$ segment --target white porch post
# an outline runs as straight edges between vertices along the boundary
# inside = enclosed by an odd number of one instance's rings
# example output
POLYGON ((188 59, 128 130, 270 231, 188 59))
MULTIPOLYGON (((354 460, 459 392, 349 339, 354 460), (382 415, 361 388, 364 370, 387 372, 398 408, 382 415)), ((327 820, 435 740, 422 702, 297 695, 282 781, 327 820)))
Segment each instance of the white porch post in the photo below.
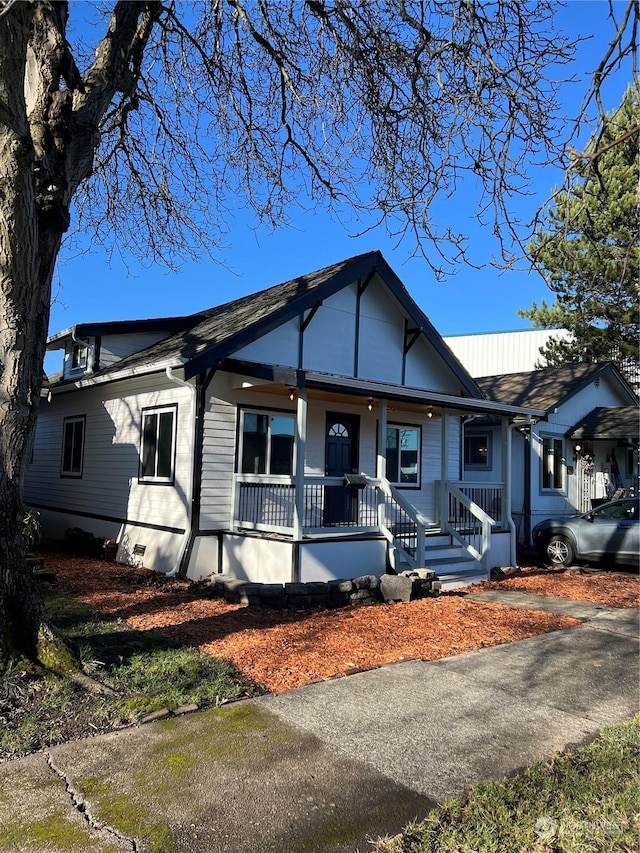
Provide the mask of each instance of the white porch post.
POLYGON ((507 418, 503 416, 501 419, 502 429, 502 449, 503 461, 502 468, 503 490, 503 516, 509 529, 510 537, 510 564, 515 567, 517 562, 516 551, 516 527, 512 517, 511 506, 512 482, 512 452, 513 432, 516 427, 515 423, 509 424, 507 418))
POLYGON ((448 523, 448 494, 446 488, 448 473, 448 410, 443 408, 441 412, 441 476, 440 499, 440 526, 441 530, 445 529, 448 523))
POLYGON ((306 389, 298 389, 297 401, 295 445, 295 456, 296 460, 295 469, 295 479, 294 522, 293 537, 294 541, 301 541, 303 533, 305 498, 304 476, 305 468, 305 455, 307 424, 307 396, 306 389))
POLYGON ((379 478, 386 478, 386 443, 387 421, 387 399, 380 399, 379 404, 378 437, 377 462, 376 469, 376 476, 379 478))
MULTIPOLYGON (((386 478, 386 444, 387 422, 387 399, 380 399, 379 404, 378 433, 376 469, 376 476, 380 479, 386 478)), ((384 497, 382 490, 378 488, 377 493, 377 518, 379 528, 386 524, 384 497)))

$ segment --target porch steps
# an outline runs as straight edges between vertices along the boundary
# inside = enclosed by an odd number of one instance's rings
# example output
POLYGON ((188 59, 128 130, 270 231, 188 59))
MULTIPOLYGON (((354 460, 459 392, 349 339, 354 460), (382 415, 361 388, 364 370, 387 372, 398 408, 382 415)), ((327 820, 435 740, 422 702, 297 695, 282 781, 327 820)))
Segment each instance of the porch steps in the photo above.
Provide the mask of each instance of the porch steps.
POLYGON ((488 575, 483 570, 480 564, 474 560, 473 565, 466 569, 462 569, 451 566, 442 570, 436 570, 436 575, 441 584, 441 591, 447 591, 467 587, 489 579, 488 575))
POLYGON ((489 579, 480 563, 459 546, 451 545, 434 548, 427 548, 427 558, 422 561, 422 567, 435 570, 437 578, 442 582, 442 591, 456 589, 489 579))

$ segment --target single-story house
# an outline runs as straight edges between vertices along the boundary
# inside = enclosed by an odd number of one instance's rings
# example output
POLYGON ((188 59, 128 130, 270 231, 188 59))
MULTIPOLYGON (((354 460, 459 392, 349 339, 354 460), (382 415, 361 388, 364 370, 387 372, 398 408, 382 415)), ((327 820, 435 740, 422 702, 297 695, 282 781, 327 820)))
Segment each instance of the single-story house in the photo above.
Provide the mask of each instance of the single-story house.
POLYGON ((79 324, 49 338, 48 348, 63 350, 63 371, 50 385, 50 402, 41 403, 33 457, 26 483, 26 502, 39 510, 46 535, 59 538, 74 526, 117 540, 119 560, 196 578, 223 571, 242 579, 261 582, 314 581, 432 565, 450 586, 486 577, 492 566, 512 563, 515 527, 509 513, 509 431, 545 414, 534 406, 488 401, 378 251, 370 252, 205 311, 184 317, 79 324), (497 449, 489 483, 464 483, 463 422, 480 415, 495 420, 497 449))
MULTIPOLYGON (((531 528, 540 520, 589 510, 598 503, 618 493, 638 493, 638 441, 640 437, 640 411, 636 394, 614 364, 610 362, 602 364, 583 364, 475 378, 487 398, 504 404, 519 405, 544 410, 544 415, 513 431, 511 513, 517 524, 519 542, 529 544, 531 528)), ((465 428, 465 480, 490 479, 501 470, 500 454, 502 445, 499 426, 487 417, 468 421, 465 428)))

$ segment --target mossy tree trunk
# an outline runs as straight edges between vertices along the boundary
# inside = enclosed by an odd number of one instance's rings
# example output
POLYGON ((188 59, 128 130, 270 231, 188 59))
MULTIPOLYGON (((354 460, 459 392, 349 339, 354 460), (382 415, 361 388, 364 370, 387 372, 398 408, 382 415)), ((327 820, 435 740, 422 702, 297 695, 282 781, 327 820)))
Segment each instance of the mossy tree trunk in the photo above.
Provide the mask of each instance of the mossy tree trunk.
POLYGON ((70 221, 70 206, 77 188, 91 173, 101 120, 122 78, 135 87, 135 79, 131 74, 132 53, 142 50, 153 20, 150 10, 154 3, 116 3, 108 34, 99 46, 95 60, 84 79, 78 73, 65 38, 68 8, 66 2, 24 2, 9 4, 0 17, 0 660, 23 654, 58 671, 70 667, 70 657, 53 632, 31 569, 27 564, 22 543, 23 483, 33 441, 43 372, 53 274, 61 243, 70 221))

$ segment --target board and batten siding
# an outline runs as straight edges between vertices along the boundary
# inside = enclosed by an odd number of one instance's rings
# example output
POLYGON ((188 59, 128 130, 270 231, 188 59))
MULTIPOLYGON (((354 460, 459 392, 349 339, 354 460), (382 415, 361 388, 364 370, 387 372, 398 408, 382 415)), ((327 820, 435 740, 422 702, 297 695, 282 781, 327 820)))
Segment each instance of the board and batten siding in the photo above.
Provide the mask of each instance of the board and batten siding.
POLYGON ((312 310, 292 319, 238 350, 234 356, 239 359, 355 378, 428 389, 450 394, 459 394, 460 382, 429 341, 422 335, 404 356, 406 315, 383 283, 375 277, 359 297, 356 281, 326 299, 312 310))
MULTIPOLYGON (((151 376, 55 395, 50 403, 42 401, 39 412, 32 463, 28 470, 25 488, 25 503, 67 514, 78 514, 77 526, 102 536, 100 521, 121 524, 125 522, 184 529, 187 519, 187 502, 191 486, 191 464, 193 449, 193 435, 191 395, 187 389, 169 383, 164 376, 151 376), (140 452, 142 409, 175 404, 177 408, 175 468, 175 482, 169 485, 138 483, 140 452), (85 416, 84 458, 81 478, 60 476, 64 418, 85 416)), ((48 526, 55 526, 55 513, 48 515, 48 526)), ((56 531, 58 539, 65 533, 63 529, 56 531)), ((46 535, 55 535, 50 529, 46 535)))

